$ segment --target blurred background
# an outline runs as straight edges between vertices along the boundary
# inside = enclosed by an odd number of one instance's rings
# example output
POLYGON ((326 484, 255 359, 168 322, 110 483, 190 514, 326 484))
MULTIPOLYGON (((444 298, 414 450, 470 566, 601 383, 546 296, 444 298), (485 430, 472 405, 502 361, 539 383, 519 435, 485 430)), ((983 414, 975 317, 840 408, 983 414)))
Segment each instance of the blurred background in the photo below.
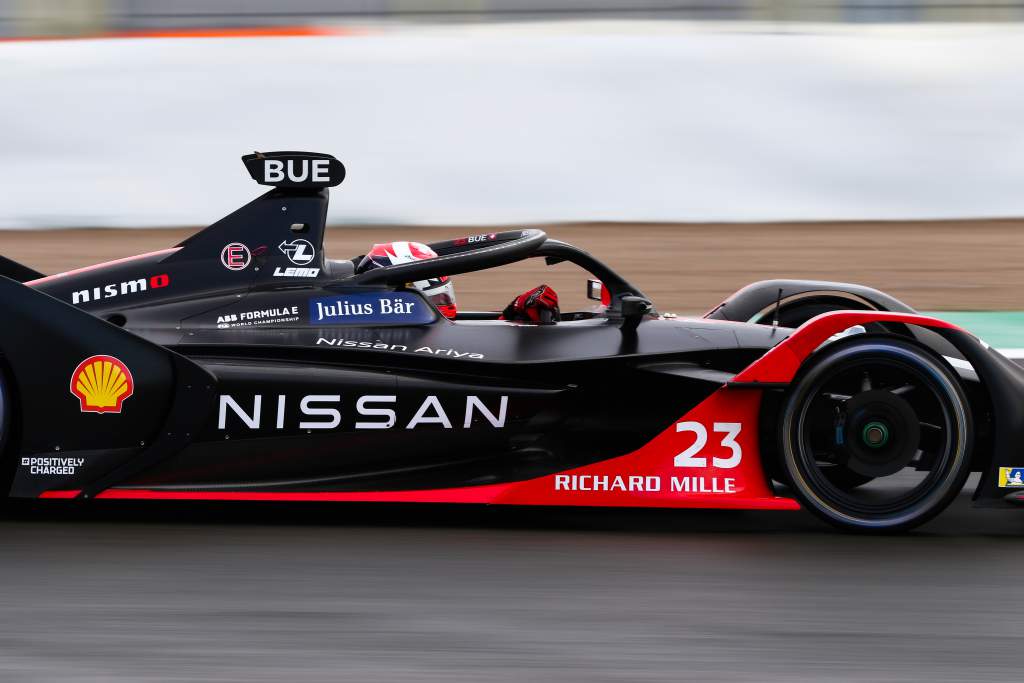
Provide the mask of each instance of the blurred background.
POLYGON ((154 0, 3 0, 3 18, 12 35, 64 35, 144 29, 276 26, 343 19, 421 21, 505 21, 517 19, 544 19, 598 17, 748 21, 841 22, 984 22, 1019 21, 1024 13, 1021 1, 973 0, 719 0, 712 2, 668 0, 296 0, 284 3, 267 0, 183 0, 171 3, 154 0))
MULTIPOLYGON (((163 2, 152 0, 0 0, 1 186, 0 229, 38 234, 0 236, 3 252, 48 273, 169 244, 184 234, 151 229, 200 227, 227 213, 258 193, 237 159, 253 149, 309 149, 335 153, 350 169, 345 184, 334 193, 328 222, 337 227, 328 244, 335 258, 360 254, 374 241, 463 233, 472 226, 539 225, 617 262, 667 311, 701 313, 750 280, 780 276, 854 280, 887 290, 923 310, 1014 311, 1024 282, 1018 263, 1024 158, 1023 118, 1024 3, 971 0, 721 0, 691 4, 658 0, 518 0, 434 1, 342 0, 163 2), (148 235, 98 234, 96 228, 150 228, 148 235)), ((511 274, 513 282, 465 279, 459 288, 466 305, 498 307, 541 273, 511 274)), ((581 297, 582 284, 554 272, 550 284, 581 297)), ((1002 328, 1019 322, 1003 315, 1002 328)))
MULTIPOLYGON (((169 246, 260 194, 238 160, 251 150, 300 149, 332 153, 347 165, 348 178, 332 195, 327 250, 334 259, 361 254, 375 241, 443 239, 494 227, 534 225, 587 249, 629 275, 665 311, 700 314, 746 283, 776 276, 858 281, 968 327, 1001 349, 1024 349, 1024 133, 1024 2, 987 0, 271 0, 0 0, 0 253, 48 273, 169 246)), ((110 680, 751 680, 1008 680, 1018 669, 1022 630, 1013 594, 1021 565, 1020 524, 1012 514, 971 511, 967 494, 945 515, 909 538, 842 538, 799 513, 397 510, 377 507, 123 507, 34 511, 0 521, 0 678, 110 680)), ((522 263, 497 273, 459 277, 460 306, 501 308, 516 294, 545 280, 570 302, 584 297, 582 274, 522 263)))

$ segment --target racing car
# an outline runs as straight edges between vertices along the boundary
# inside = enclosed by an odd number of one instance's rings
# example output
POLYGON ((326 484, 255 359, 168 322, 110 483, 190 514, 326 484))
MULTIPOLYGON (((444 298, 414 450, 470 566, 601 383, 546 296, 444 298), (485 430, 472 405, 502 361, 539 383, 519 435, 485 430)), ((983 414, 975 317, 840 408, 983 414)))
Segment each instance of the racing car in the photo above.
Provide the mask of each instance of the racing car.
POLYGON ((5 258, 0 261, 0 287, 6 319, 0 335, 0 442, 5 490, 11 498, 395 502, 792 510, 803 508, 844 530, 903 531, 925 522, 949 505, 973 470, 981 473, 974 504, 1011 507, 1024 499, 1024 370, 969 333, 866 286, 821 281, 773 280, 747 285, 700 317, 663 315, 642 291, 595 257, 538 229, 489 232, 408 248, 413 257, 373 262, 374 253, 326 259, 323 247, 329 190, 344 180, 345 165, 329 154, 284 151, 245 155, 242 162, 266 193, 172 248, 49 276, 5 258), (461 275, 527 260, 573 264, 583 270, 589 308, 564 312, 548 305, 546 316, 517 316, 506 311, 464 311, 431 293, 461 275))

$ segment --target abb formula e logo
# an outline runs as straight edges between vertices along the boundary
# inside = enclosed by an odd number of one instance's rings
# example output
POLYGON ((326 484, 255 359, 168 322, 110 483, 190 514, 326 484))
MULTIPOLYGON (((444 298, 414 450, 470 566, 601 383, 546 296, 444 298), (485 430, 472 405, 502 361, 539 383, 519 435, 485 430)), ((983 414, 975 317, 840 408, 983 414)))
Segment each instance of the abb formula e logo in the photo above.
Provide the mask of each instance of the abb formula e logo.
POLYGON ((244 270, 250 265, 252 256, 250 250, 245 244, 239 243, 229 243, 221 250, 221 261, 225 268, 229 270, 236 271, 244 270))
POLYGON ((134 393, 134 382, 131 372, 125 364, 115 357, 106 355, 95 355, 83 360, 72 373, 70 391, 79 400, 81 412, 108 413, 120 413, 124 401, 134 393))
POLYGON ((216 324, 218 329, 266 325, 295 322, 299 321, 298 305, 289 307, 281 307, 221 314, 217 316, 216 324))
POLYGON ((92 287, 88 289, 79 290, 72 293, 72 303, 76 305, 84 303, 88 303, 111 298, 141 293, 151 289, 167 288, 171 282, 168 274, 160 274, 146 278, 142 278, 92 287))

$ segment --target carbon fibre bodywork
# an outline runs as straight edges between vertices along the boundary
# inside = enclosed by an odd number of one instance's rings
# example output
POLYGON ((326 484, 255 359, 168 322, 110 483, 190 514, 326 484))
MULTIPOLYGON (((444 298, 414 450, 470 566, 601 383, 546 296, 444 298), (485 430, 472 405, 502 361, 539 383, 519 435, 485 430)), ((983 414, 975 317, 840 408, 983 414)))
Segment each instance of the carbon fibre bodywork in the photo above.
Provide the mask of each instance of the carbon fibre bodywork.
POLYGON ((763 409, 798 376, 801 366, 836 335, 857 327, 908 337, 937 354, 965 359, 973 369, 962 372, 981 431, 973 459, 985 473, 977 494, 986 502, 1001 502, 1008 491, 998 486, 997 468, 1024 466, 1016 445, 1024 435, 1024 420, 1016 409, 1024 392, 1024 372, 969 334, 945 322, 917 315, 903 303, 867 287, 821 282, 775 281, 745 288, 701 319, 659 316, 642 292, 592 256, 534 230, 482 234, 431 244, 439 259, 356 274, 353 260, 326 261, 322 247, 329 190, 301 185, 274 189, 172 249, 21 283, 33 271, 11 267, 0 283, 9 323, 0 336, 4 362, 4 450, 13 497, 208 498, 484 502, 525 504, 793 508, 796 502, 776 494, 771 480, 774 445, 766 441, 763 409), (495 267, 530 257, 575 262, 604 283, 611 303, 549 325, 516 324, 484 311, 446 320, 407 281, 495 267), (808 295, 846 298, 862 310, 826 313, 793 328, 751 322, 808 295), (76 370, 93 358, 109 358, 101 381, 123 374, 117 408, 99 409, 90 380, 76 370))

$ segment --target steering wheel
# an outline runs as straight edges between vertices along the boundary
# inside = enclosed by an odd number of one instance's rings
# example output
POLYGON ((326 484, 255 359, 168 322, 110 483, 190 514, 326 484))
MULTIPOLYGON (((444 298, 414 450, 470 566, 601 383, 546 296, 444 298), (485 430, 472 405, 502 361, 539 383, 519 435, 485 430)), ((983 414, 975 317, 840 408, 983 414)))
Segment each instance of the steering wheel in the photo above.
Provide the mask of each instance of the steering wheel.
POLYGON ((449 276, 496 267, 523 260, 539 249, 548 239, 545 232, 535 229, 519 230, 485 234, 428 244, 438 254, 437 258, 381 267, 358 274, 345 283, 359 285, 386 285, 397 286, 409 282, 432 279, 442 276, 449 276))

